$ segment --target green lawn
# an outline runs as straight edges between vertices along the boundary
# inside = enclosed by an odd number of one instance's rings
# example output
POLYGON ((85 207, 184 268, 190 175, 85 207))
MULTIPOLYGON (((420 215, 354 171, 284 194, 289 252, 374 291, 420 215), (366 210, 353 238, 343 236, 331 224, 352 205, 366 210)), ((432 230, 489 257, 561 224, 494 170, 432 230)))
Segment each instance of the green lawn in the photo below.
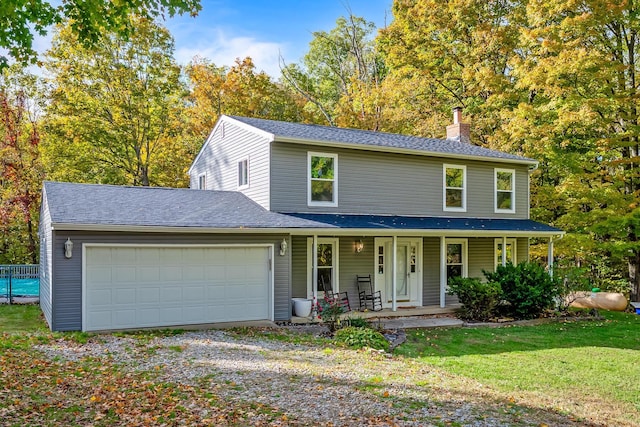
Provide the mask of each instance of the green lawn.
POLYGON ((487 386, 518 397, 534 406, 552 406, 559 411, 570 413, 575 406, 586 406, 609 417, 618 414, 627 422, 640 417, 640 316, 626 313, 602 312, 606 319, 599 321, 582 320, 565 322, 555 322, 534 326, 519 326, 418 330, 408 331, 407 342, 397 349, 396 353, 436 366, 450 373, 475 380, 487 386))
POLYGON ((11 305, 5 304, 0 304, 0 333, 15 333, 26 332, 47 331, 48 329, 39 306, 30 304, 15 304, 11 305))

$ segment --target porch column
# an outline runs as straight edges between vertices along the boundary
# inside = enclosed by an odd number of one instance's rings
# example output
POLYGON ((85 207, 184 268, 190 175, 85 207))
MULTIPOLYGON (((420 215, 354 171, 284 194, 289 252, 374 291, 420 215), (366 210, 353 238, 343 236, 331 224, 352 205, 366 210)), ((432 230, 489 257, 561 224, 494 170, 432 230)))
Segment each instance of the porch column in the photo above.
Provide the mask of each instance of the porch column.
POLYGON ((397 265, 397 236, 394 235, 392 239, 392 247, 393 245, 392 254, 392 272, 391 270, 392 276, 392 310, 393 312, 397 311, 397 302, 396 298, 397 288, 397 271, 396 273, 397 265))
POLYGON ((506 266, 507 262, 506 256, 507 252, 506 247, 507 249, 507 236, 505 235, 502 240, 502 251, 501 255, 502 261, 502 265, 503 267, 506 266))
POLYGON ((549 237, 548 252, 548 272, 551 277, 553 277, 554 260, 553 257, 554 249, 553 251, 554 243, 553 237, 549 237))
POLYGON ((440 307, 443 308, 446 306, 446 291, 447 282, 446 257, 446 239, 443 235, 440 238, 440 307))
MULTIPOLYGON (((317 264, 317 256, 318 236, 314 234, 312 241, 312 292, 313 304, 317 303, 317 283, 318 279, 317 264)), ((316 309, 313 306, 312 309, 316 309)))

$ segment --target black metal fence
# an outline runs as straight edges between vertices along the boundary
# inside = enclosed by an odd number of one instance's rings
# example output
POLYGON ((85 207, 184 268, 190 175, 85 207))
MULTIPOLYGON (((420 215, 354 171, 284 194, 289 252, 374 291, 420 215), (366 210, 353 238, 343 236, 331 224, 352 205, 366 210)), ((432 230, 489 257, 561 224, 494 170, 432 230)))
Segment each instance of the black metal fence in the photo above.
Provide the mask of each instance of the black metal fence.
POLYGON ((39 298, 39 265, 0 265, 0 302, 5 302, 10 304, 14 302, 14 298, 39 298))

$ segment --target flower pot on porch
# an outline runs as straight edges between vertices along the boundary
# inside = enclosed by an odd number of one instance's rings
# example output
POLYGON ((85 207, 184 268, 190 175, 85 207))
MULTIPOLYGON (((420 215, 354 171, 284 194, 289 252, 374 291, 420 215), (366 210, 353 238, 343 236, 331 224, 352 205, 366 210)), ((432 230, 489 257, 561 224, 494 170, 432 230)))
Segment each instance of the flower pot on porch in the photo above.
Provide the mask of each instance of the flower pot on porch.
POLYGON ((309 317, 311 313, 312 301, 308 299, 300 298, 293 298, 294 308, 294 312, 297 317, 309 317))

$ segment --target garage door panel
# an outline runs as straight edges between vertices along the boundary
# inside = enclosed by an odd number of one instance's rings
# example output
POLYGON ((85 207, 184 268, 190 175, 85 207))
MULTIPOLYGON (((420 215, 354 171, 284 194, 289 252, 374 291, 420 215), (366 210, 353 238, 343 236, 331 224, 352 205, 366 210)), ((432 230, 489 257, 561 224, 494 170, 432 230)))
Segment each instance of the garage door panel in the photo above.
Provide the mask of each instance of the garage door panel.
POLYGON ((269 249, 265 247, 188 247, 165 248, 144 247, 87 247, 85 267, 85 330, 116 329, 169 326, 187 324, 269 319, 272 305, 269 266, 269 249))

